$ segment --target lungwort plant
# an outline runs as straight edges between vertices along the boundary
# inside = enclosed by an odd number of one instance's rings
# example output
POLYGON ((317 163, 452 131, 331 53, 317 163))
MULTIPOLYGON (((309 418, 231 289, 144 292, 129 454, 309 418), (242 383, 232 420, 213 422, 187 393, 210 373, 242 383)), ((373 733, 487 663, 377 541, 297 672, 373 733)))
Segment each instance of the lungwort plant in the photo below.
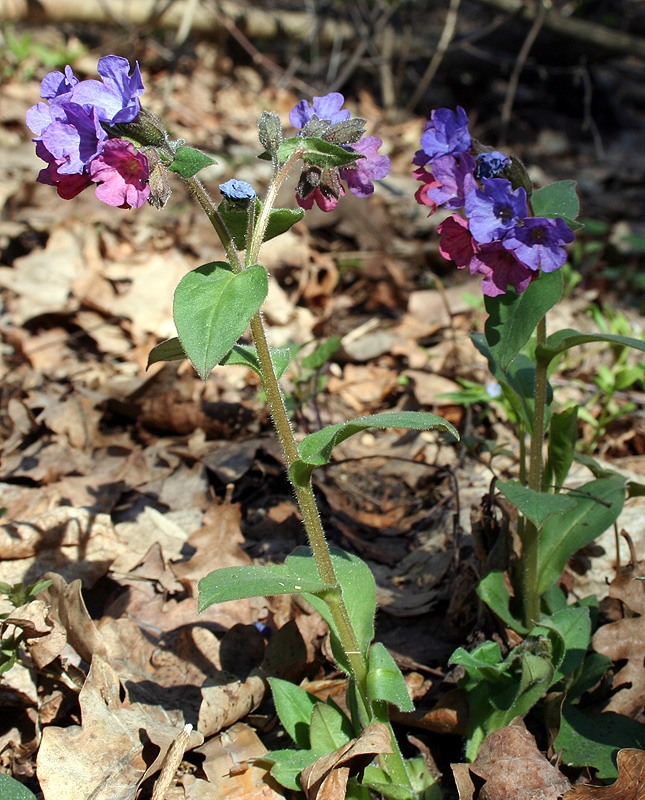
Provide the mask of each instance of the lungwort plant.
MULTIPOLYGON (((366 120, 352 117, 338 92, 297 103, 288 118, 295 131, 285 137, 278 115, 264 111, 257 125, 263 158, 272 164, 270 184, 262 200, 250 184, 233 178, 219 187, 221 198, 217 203, 195 175, 214 161, 204 153, 168 137, 160 122, 139 104, 144 88, 137 65, 132 73, 126 59, 111 55, 98 61, 101 80, 78 81, 70 68, 47 75, 42 84, 43 99, 26 114, 39 155, 46 163, 37 180, 54 186, 62 198, 72 198, 91 185, 99 199, 113 206, 136 208, 147 202, 161 209, 169 199, 171 176, 182 180, 203 209, 224 249, 227 259, 203 264, 185 275, 175 290, 173 312, 178 336, 153 348, 148 363, 188 358, 204 381, 216 365, 243 364, 258 374, 301 512, 309 546, 296 549, 283 564, 217 569, 200 582, 200 610, 219 602, 264 595, 299 594, 328 621, 335 664, 348 676, 347 714, 331 701, 322 702, 292 683, 271 679, 276 709, 296 748, 269 753, 265 760, 276 780, 292 790, 306 786, 321 759, 331 753, 354 759, 347 771, 347 797, 365 799, 373 792, 397 800, 440 796, 422 758, 404 760, 388 719, 388 703, 410 712, 412 704, 401 672, 384 646, 374 641, 375 583, 369 568, 358 557, 328 546, 312 488, 311 473, 329 462, 336 445, 368 428, 437 429, 457 439, 457 430, 433 413, 384 413, 330 425, 301 438, 294 435, 279 381, 290 363, 291 351, 269 347, 261 312, 268 284, 262 257, 262 243, 285 232, 316 204, 323 212, 335 208, 347 190, 367 198, 389 170, 389 158, 378 153, 383 141, 365 134, 366 120), (277 194, 292 170, 300 169, 296 192, 298 209, 275 208, 277 194), (239 342, 250 325, 253 345, 239 342)), ((561 353, 587 341, 602 341, 645 349, 642 342, 611 334, 591 336, 568 330, 547 335, 546 314, 561 298, 565 245, 573 241, 578 204, 572 182, 566 181, 534 191, 522 164, 474 141, 464 111, 433 111, 414 161, 421 185, 416 198, 433 211, 440 206, 455 212, 440 225, 442 255, 482 276, 488 321, 484 332, 473 339, 515 412, 522 446, 519 480, 499 483, 498 488, 518 510, 522 549, 510 592, 502 573, 490 572, 479 584, 478 593, 503 623, 525 639, 504 658, 497 644, 487 642, 471 654, 459 649, 452 658, 467 671, 463 685, 472 706, 467 755, 472 758, 484 736, 530 708, 555 685, 570 680, 586 657, 592 623, 588 605, 568 605, 557 583, 568 558, 614 522, 627 494, 627 482, 617 476, 602 477, 572 492, 563 487, 575 455, 576 409, 552 413, 548 375, 561 353), (520 352, 536 330, 535 361, 520 352), (548 459, 543 461, 544 440, 548 440, 548 459)))

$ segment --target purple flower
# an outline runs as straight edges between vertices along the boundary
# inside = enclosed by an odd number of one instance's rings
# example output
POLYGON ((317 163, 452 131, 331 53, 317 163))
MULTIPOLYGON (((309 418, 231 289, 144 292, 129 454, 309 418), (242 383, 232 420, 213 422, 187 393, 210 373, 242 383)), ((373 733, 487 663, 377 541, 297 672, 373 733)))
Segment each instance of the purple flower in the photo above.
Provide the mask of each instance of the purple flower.
POLYGON ((458 156, 468 150, 472 141, 468 128, 469 121, 465 111, 462 107, 458 106, 456 115, 451 109, 444 108, 432 111, 430 121, 426 123, 420 142, 422 149, 415 154, 414 162, 418 167, 433 161, 438 157, 447 155, 458 156))
POLYGON ((466 195, 478 187, 474 177, 475 161, 473 157, 467 153, 463 153, 458 160, 452 156, 441 156, 432 163, 432 176, 441 186, 428 189, 425 197, 438 205, 442 205, 447 209, 456 210, 463 207, 466 195))
POLYGON ((327 121, 332 124, 350 119, 350 111, 342 108, 344 101, 344 97, 341 93, 333 92, 324 96, 313 98, 313 105, 306 100, 301 100, 292 110, 289 115, 289 120, 294 127, 302 129, 311 120, 314 115, 319 119, 327 121))
POLYGON ((478 179, 487 178, 494 178, 507 166, 511 163, 511 158, 498 151, 479 154, 476 159, 477 163, 476 175, 478 179))
POLYGON ((256 195, 255 189, 250 183, 236 179, 231 179, 228 181, 219 185, 220 193, 227 199, 233 201, 245 201, 252 200, 256 195))
POLYGON ((360 153, 365 157, 339 168, 340 177, 346 182, 351 192, 358 197, 367 197, 374 193, 373 180, 379 180, 386 177, 390 169, 390 160, 388 156, 378 154, 378 150, 383 144, 382 139, 373 136, 365 137, 350 147, 360 153))
POLYGON ((532 270, 540 269, 545 272, 551 272, 559 268, 565 263, 567 255, 562 246, 574 240, 574 234, 562 218, 552 219, 535 217, 525 219, 523 225, 514 227, 502 241, 503 247, 512 252, 519 261, 532 270))
POLYGON ((57 71, 49 73, 41 82, 41 97, 45 99, 52 100, 55 98, 62 99, 62 96, 66 96, 70 94, 74 86, 80 82, 74 75, 70 65, 65 67, 65 74, 57 71))
POLYGON ((496 178, 492 179, 482 179, 483 189, 470 191, 465 198, 465 212, 470 221, 470 230, 475 240, 480 243, 488 243, 499 240, 519 223, 527 217, 526 191, 522 187, 512 190, 510 181, 496 178))
POLYGON ((102 151, 103 146, 108 140, 108 134, 102 129, 96 108, 87 113, 81 106, 71 102, 66 102, 60 105, 49 106, 51 121, 43 130, 40 136, 40 141, 51 157, 59 162, 58 173, 63 174, 82 174, 87 165, 102 151))
POLYGON ((103 121, 111 123, 125 123, 133 121, 136 117, 140 107, 138 98, 144 91, 138 63, 135 66, 132 76, 129 76, 130 65, 127 59, 112 55, 99 59, 97 70, 103 81, 87 80, 77 83, 72 89, 71 98, 74 102, 89 108, 96 108, 99 112, 99 118, 103 121))
POLYGON ((109 205, 127 208, 139 208, 145 203, 150 193, 148 159, 140 152, 135 152, 133 144, 125 140, 113 139, 106 143, 101 154, 92 161, 89 168, 92 181, 100 184, 96 188, 96 194, 98 198, 109 205))

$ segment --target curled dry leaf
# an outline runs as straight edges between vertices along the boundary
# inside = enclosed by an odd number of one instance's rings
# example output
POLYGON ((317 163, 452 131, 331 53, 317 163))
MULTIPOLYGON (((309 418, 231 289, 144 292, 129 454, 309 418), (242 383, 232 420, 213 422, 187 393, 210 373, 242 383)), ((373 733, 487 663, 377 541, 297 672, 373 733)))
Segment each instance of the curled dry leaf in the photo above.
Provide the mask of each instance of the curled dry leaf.
POLYGON ((490 734, 481 745, 477 758, 470 768, 471 772, 487 781, 478 794, 479 800, 559 800, 570 787, 569 781, 539 752, 534 738, 527 730, 522 719, 518 717, 507 726, 490 734))
POLYGON ((354 739, 335 751, 322 757, 302 771, 300 778, 307 800, 337 800, 345 797, 348 779, 368 766, 376 755, 382 753, 392 753, 390 733, 387 726, 381 723, 377 723, 367 726, 359 738, 354 739))
POLYGON ((65 630, 58 620, 51 618, 48 614, 48 607, 40 600, 35 600, 15 609, 3 623, 13 625, 22 629, 26 635, 25 642, 36 666, 40 669, 51 663, 63 650, 67 641, 65 630))
POLYGON ((593 648, 615 661, 626 661, 625 665, 613 676, 613 687, 618 690, 611 698, 604 710, 619 713, 634 718, 645 708, 645 674, 643 654, 645 653, 645 582, 635 578, 645 576, 645 562, 640 562, 628 573, 616 576, 612 581, 609 591, 611 597, 621 600, 626 607, 639 616, 631 616, 603 626, 593 636, 593 648))
POLYGON ((573 788, 565 794, 563 800, 645 800, 645 751, 630 748, 619 751, 617 755, 618 777, 614 784, 607 786, 580 785, 573 788))
MULTIPOLYGON (((177 729, 160 706, 130 702, 127 696, 121 700, 122 687, 116 673, 99 655, 95 655, 86 681, 79 695, 82 725, 65 728, 51 726, 45 727, 37 760, 38 777, 45 800, 77 800, 90 797, 94 800, 134 800, 141 781, 161 767, 167 751, 177 737, 177 729), (152 743, 155 747, 143 746, 152 743)), ((198 734, 192 731, 189 748, 200 744, 204 739, 198 734)))

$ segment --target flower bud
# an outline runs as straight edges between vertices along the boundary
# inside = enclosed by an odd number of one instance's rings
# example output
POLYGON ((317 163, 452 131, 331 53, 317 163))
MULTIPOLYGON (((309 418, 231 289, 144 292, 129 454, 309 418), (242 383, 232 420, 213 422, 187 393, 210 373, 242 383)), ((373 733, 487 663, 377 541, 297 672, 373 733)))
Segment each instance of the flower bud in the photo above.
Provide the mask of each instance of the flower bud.
POLYGON ((150 172, 149 177, 150 195, 147 201, 156 208, 161 209, 165 207, 172 191, 170 185, 167 167, 163 164, 157 151, 153 148, 147 148, 143 151, 148 159, 150 172))
POLYGON ((277 151, 283 139, 281 123, 278 115, 273 112, 263 111, 258 121, 258 134, 261 145, 272 155, 277 151))
POLYGON ((159 120, 153 115, 145 109, 141 107, 137 116, 132 122, 126 123, 118 123, 109 127, 107 130, 111 135, 115 133, 119 136, 122 136, 135 142, 141 147, 160 147, 164 145, 168 142, 168 137, 159 120))

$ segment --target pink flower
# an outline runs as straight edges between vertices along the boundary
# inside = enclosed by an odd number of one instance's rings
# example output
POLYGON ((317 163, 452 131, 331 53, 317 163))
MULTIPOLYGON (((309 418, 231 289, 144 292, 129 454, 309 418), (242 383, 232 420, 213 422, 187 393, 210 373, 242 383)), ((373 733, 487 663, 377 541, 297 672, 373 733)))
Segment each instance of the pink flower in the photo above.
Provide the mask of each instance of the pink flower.
POLYGON ((459 269, 467 267, 472 275, 481 274, 485 277, 482 282, 482 290, 485 295, 492 297, 506 293, 509 282, 518 293, 522 293, 528 285, 539 273, 530 269, 523 264, 499 242, 480 244, 475 241, 470 233, 468 221, 462 217, 453 215, 440 224, 437 230, 442 237, 439 248, 441 255, 445 258, 454 262, 459 269))
POLYGON ((413 177, 420 181, 424 184, 419 187, 415 193, 415 200, 421 205, 425 205, 431 207, 428 216, 434 215, 438 207, 438 203, 427 195, 432 190, 443 186, 439 181, 435 180, 433 175, 424 168, 420 167, 412 172, 413 177))
POLYGON ((96 196, 107 204, 124 208, 139 208, 144 204, 150 194, 149 177, 149 167, 147 159, 140 151, 135 152, 133 143, 120 139, 113 139, 104 144, 102 153, 95 157, 89 166, 91 180, 99 184, 96 188, 96 196))
POLYGON ((327 212, 334 210, 338 203, 340 197, 344 196, 345 192, 343 187, 339 185, 339 196, 327 195, 322 192, 320 188, 316 187, 304 198, 296 193, 296 199, 300 207, 306 210, 310 210, 314 206, 314 201, 322 211, 327 212))

